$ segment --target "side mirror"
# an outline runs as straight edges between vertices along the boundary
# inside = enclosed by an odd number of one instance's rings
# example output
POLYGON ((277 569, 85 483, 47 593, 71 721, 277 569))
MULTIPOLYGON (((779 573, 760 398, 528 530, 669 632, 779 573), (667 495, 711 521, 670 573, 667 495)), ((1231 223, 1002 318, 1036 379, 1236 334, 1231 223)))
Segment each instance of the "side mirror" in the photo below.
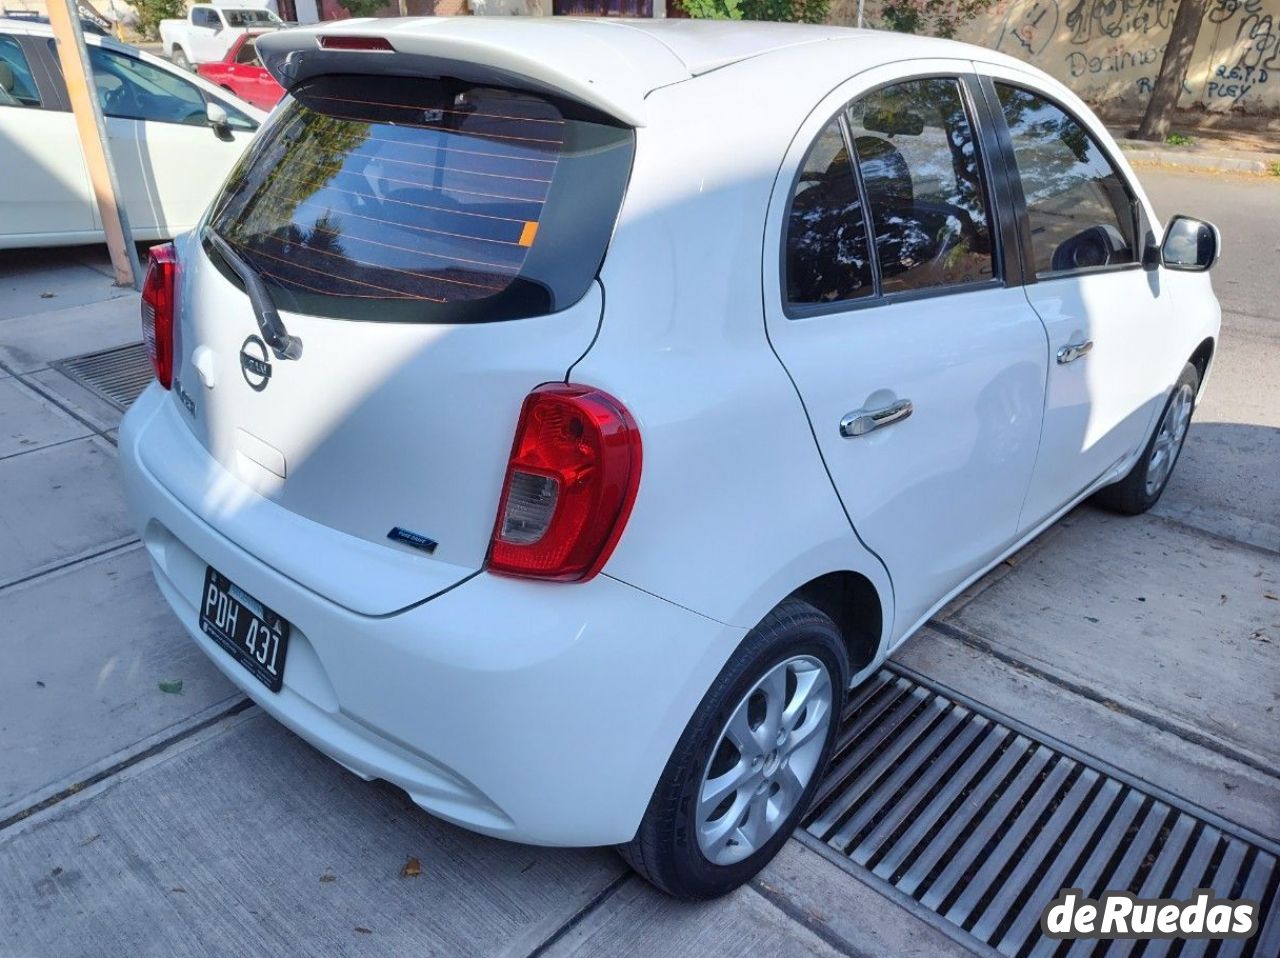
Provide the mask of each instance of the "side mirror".
POLYGON ((1210 223, 1183 215, 1175 215, 1167 226, 1160 249, 1160 262, 1165 268, 1182 271, 1201 272, 1212 268, 1220 253, 1221 241, 1218 229, 1210 223))
POLYGON ((222 105, 216 102, 210 101, 206 105, 206 116, 209 125, 220 138, 229 138, 231 133, 228 113, 222 105))

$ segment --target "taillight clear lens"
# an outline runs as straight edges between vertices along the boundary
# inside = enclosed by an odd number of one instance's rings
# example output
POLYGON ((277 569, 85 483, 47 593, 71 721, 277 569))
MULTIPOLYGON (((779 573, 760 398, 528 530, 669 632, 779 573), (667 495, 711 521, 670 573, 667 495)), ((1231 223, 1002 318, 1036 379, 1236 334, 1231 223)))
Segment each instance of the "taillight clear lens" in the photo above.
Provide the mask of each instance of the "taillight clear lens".
POLYGON ((174 350, 175 295, 177 260, 172 243, 151 247, 149 263, 142 290, 141 311, 144 340, 157 380, 164 389, 172 387, 174 350))
POLYGON ((504 485, 488 561, 490 571, 513 575, 567 581, 589 580, 602 569, 626 525, 638 487, 641 465, 641 441, 635 422, 620 401, 599 390, 577 385, 549 384, 534 390, 524 401, 504 485))

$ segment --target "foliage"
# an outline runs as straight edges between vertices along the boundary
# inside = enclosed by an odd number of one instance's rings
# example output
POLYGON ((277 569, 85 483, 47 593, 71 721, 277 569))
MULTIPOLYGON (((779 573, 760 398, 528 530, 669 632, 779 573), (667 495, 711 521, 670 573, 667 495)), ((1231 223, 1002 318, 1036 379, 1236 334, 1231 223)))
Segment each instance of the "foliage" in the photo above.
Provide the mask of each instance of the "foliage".
POLYGON ((1280 177, 1280 161, 1272 161, 1269 166, 1269 171, 1271 175, 1280 177))
POLYGON ((138 32, 146 37, 154 38, 158 36, 158 24, 162 19, 183 18, 186 14, 186 0, 133 0, 133 5, 138 17, 137 28, 138 32))
POLYGON ((826 23, 831 0, 680 0, 681 5, 692 18, 703 19, 758 20, 815 23, 826 23))
POLYGON ((355 18, 370 17, 374 16, 387 5, 386 0, 339 0, 340 5, 355 18))
POLYGON ((964 23, 970 21, 993 4, 994 0, 886 0, 881 10, 882 24, 888 29, 899 32, 951 38, 964 23))
POLYGON ((1169 134, 1165 139, 1165 144, 1176 146, 1190 146, 1195 142, 1192 137, 1182 134, 1174 132, 1169 134))

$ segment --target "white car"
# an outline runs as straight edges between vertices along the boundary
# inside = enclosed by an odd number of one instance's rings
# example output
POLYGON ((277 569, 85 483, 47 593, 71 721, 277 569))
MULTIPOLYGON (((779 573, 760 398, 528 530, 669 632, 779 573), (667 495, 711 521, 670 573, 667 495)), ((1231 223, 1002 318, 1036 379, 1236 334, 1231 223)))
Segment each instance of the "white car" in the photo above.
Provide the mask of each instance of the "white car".
POLYGON ((163 594, 197 643, 262 708, 359 776, 393 781, 429 812, 485 834, 546 845, 618 845, 634 868, 675 896, 710 897, 744 882, 780 848, 817 789, 849 693, 945 601, 1091 494, 1130 514, 1147 509, 1165 488, 1212 358, 1221 316, 1206 273, 1219 249, 1213 226, 1181 217, 1163 229, 1116 145, 1082 102, 1042 72, 986 49, 891 34, 792 25, 459 18, 371 21, 276 33, 258 44, 268 68, 290 91, 198 231, 161 250, 150 269, 142 313, 158 377, 124 419, 119 444, 127 492, 163 594))
MULTIPOLYGON (((85 36, 125 210, 136 240, 167 239, 195 226, 267 114, 215 86, 145 53, 106 38, 85 36)), ((0 18, 0 155, 5 158, 0 184, 0 248, 70 245, 105 241, 100 218, 49 25, 0 18)))
POLYGON ((249 3, 239 4, 226 2, 218 4, 193 3, 186 18, 161 20, 158 27, 164 55, 183 70, 193 70, 196 64, 210 63, 222 60, 240 36, 247 33, 257 33, 280 28, 285 24, 273 11, 249 3))

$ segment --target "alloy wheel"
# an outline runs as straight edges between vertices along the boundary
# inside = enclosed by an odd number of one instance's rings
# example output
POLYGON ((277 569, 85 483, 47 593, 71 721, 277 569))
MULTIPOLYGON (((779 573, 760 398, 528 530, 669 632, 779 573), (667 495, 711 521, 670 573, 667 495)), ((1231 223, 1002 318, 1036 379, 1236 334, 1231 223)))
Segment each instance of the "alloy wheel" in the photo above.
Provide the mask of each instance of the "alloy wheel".
POLYGON ((1175 463, 1189 427, 1193 409, 1194 394, 1190 384, 1184 383, 1179 386, 1171 399, 1159 426, 1149 459, 1145 485, 1146 494, 1151 497, 1159 491, 1167 480, 1175 463))
POLYGON ((791 815, 816 772, 832 717, 832 682, 828 668, 815 657, 805 655, 789 658, 771 668, 738 703, 718 740, 702 776, 697 798, 696 829, 699 848, 710 862, 724 866, 741 861, 767 843, 791 815))

